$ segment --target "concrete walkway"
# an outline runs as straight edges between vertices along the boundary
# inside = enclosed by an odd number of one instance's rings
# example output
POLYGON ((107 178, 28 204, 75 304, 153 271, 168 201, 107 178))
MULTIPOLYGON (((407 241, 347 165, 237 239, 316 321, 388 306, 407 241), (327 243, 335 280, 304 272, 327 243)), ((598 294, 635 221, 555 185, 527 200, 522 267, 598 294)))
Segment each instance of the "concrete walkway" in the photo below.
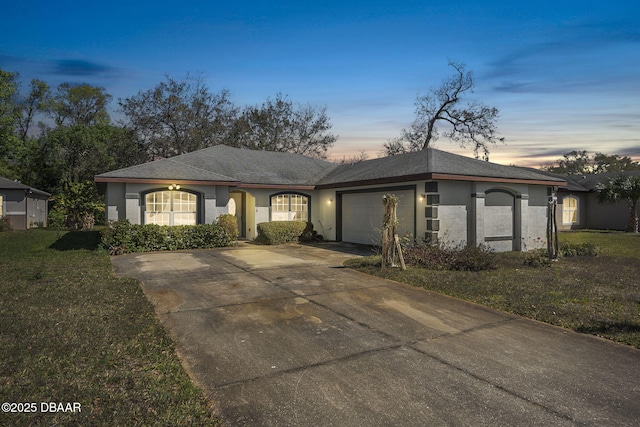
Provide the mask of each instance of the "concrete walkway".
POLYGON ((503 313, 405 285, 365 275, 342 267, 343 260, 354 255, 330 249, 341 246, 288 246, 272 247, 243 244, 233 248, 185 252, 134 254, 112 258, 117 274, 142 280, 145 293, 155 305, 159 317, 174 339, 187 370, 213 402, 218 413, 231 426, 476 426, 480 425, 547 426, 591 425, 595 426, 638 425, 640 418, 640 351, 634 349, 503 313))

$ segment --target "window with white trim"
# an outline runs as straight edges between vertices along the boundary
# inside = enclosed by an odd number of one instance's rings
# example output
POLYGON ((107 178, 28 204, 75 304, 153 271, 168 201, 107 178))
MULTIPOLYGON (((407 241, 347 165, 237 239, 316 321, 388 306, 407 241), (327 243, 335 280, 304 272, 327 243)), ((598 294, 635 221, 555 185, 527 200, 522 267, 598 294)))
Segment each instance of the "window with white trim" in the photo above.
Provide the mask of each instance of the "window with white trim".
POLYGON ((309 198, 306 196, 298 194, 279 194, 271 197, 271 221, 308 221, 308 212, 309 198))
POLYGON ((146 194, 145 199, 145 224, 172 225, 195 225, 197 222, 197 198, 195 194, 181 191, 158 191, 146 194))
POLYGON ((1 219, 4 215, 4 196, 2 195, 0 195, 0 217, 1 219))
POLYGON ((562 208, 563 222, 564 226, 565 225, 579 224, 579 198, 570 195, 563 198, 562 208))

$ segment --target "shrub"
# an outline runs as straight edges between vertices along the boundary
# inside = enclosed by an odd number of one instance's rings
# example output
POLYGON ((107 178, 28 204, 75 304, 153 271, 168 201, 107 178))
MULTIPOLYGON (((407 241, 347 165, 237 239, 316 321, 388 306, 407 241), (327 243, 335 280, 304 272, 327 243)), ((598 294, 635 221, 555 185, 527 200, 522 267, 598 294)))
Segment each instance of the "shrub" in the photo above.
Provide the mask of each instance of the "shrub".
POLYGON ((100 213, 104 211, 104 204, 101 197, 98 194, 94 183, 90 181, 85 182, 67 184, 62 194, 56 197, 56 206, 52 211, 57 210, 61 212, 54 212, 54 226, 59 226, 59 216, 63 215, 63 225, 73 230, 92 230, 95 224, 95 219, 100 213))
POLYGON ((454 261, 451 269, 455 270, 470 271, 475 271, 492 270, 497 268, 497 262, 495 252, 489 247, 485 245, 481 245, 477 246, 468 246, 455 251, 454 261))
POLYGON ((238 226, 238 222, 236 216, 229 214, 223 214, 218 217, 217 222, 219 224, 230 239, 230 240, 235 241, 238 239, 239 233, 238 226))
POLYGON ((551 266, 552 262, 549 258, 548 253, 546 249, 535 249, 537 250, 532 250, 526 253, 524 259, 523 264, 534 268, 541 267, 547 267, 551 266))
POLYGON ((307 222, 297 221, 274 221, 259 223, 257 226, 258 235, 256 239, 259 243, 274 245, 292 242, 297 242, 307 226, 307 222))
POLYGON ((102 233, 102 244, 112 256, 135 252, 143 252, 167 250, 197 249, 231 246, 234 242, 218 223, 183 226, 161 226, 153 224, 141 225, 130 224, 126 219, 121 221, 110 222, 102 233))
POLYGON ((49 211, 48 216, 47 226, 50 228, 65 228, 65 213, 60 207, 56 205, 49 211))
POLYGON ((595 245, 587 242, 583 243, 571 243, 565 242, 560 245, 559 254, 564 257, 587 256, 597 256, 601 250, 595 245))
POLYGON ((13 230, 13 228, 8 217, 1 217, 0 220, 0 232, 13 230))
POLYGON ((485 245, 449 248, 441 246, 432 246, 421 244, 408 246, 403 255, 406 263, 412 265, 424 267, 429 269, 440 270, 478 271, 494 269, 498 266, 495 254, 492 249, 485 245))
POLYGON ((313 223, 307 221, 306 226, 299 239, 303 242, 308 242, 319 241, 323 240, 323 236, 317 233, 318 232, 313 229, 313 223))

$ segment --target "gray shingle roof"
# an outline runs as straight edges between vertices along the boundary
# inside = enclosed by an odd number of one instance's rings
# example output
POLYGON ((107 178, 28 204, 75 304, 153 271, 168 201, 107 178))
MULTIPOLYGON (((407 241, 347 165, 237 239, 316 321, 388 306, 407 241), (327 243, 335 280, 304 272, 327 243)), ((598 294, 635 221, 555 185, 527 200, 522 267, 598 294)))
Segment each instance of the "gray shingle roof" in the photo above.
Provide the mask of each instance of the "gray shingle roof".
POLYGON ((174 157, 143 164, 101 174, 96 178, 136 178, 159 179, 194 180, 281 185, 312 185, 329 171, 337 166, 325 161, 291 153, 271 152, 242 149, 221 145, 216 146, 174 157))
POLYGON ((104 173, 96 176, 107 178, 125 178, 148 179, 166 179, 185 180, 233 182, 238 180, 231 177, 212 171, 196 167, 187 163, 180 161, 180 156, 172 158, 159 160, 104 173))
POLYGON ((220 145, 170 158, 143 164, 98 175, 97 180, 101 178, 138 178, 212 181, 251 184, 278 185, 302 185, 331 187, 340 185, 377 180, 397 181, 405 177, 435 173, 452 175, 541 181, 564 182, 562 178, 549 176, 529 169, 500 165, 466 157, 434 149, 365 161, 352 164, 339 165, 297 154, 251 150, 220 145))
POLYGON ((557 178, 566 180, 568 185, 564 189, 568 191, 583 192, 593 191, 597 188, 598 184, 605 182, 621 174, 623 174, 635 176, 640 175, 640 170, 630 170, 632 171, 618 172, 610 172, 595 174, 579 174, 567 175, 544 171, 537 171, 540 173, 557 178))
POLYGON ((405 176, 410 176, 432 174, 441 174, 480 177, 512 179, 554 181, 562 182, 564 179, 547 176, 527 169, 510 166, 506 166, 466 157, 431 148, 421 151, 339 166, 317 184, 322 185, 342 184, 346 183, 381 179, 398 178, 405 176))
POLYGON ((24 184, 18 181, 11 180, 0 176, 0 189, 24 190, 28 190, 34 193, 39 194, 45 196, 51 196, 51 194, 34 188, 24 184))
POLYGON ((244 183, 260 184, 307 185, 314 185, 323 176, 336 167, 333 163, 293 153, 277 152, 243 149, 220 145, 183 155, 178 157, 180 162, 189 164, 226 175, 244 183))

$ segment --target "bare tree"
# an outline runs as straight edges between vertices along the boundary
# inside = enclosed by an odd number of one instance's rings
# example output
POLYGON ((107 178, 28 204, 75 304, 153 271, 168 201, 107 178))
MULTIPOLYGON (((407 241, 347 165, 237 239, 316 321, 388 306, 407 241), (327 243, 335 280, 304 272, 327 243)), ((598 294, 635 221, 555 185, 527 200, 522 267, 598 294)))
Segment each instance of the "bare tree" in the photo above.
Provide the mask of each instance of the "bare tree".
POLYGON ((362 150, 357 154, 355 154, 348 157, 345 154, 341 160, 336 163, 340 164, 350 164, 359 163, 368 160, 369 157, 367 153, 363 150, 362 150))
POLYGON ((320 108, 309 105, 299 105, 295 104, 285 96, 279 93, 274 99, 268 98, 263 104, 246 107, 236 123, 234 129, 235 140, 239 146, 250 149, 296 153, 318 158, 326 158, 327 151, 334 143, 337 137, 329 132, 331 124, 324 107, 320 108))
POLYGON ((481 152, 484 159, 488 160, 489 146, 498 142, 504 142, 504 138, 500 137, 497 131, 496 122, 499 112, 497 108, 487 106, 479 102, 471 102, 463 105, 462 96, 473 92, 474 80, 471 71, 465 71, 465 65, 450 61, 449 65, 454 68, 455 74, 442 82, 440 86, 417 98, 415 111, 416 117, 409 130, 403 129, 400 137, 387 141, 384 145, 383 153, 387 155, 399 154, 412 151, 417 151, 428 148, 440 135, 438 127, 441 124, 445 125, 442 135, 457 143, 462 147, 471 146, 477 159, 481 152))
POLYGON ((166 81, 160 83, 154 88, 125 99, 119 100, 119 104, 128 121, 127 125, 137 133, 138 137, 148 148, 151 158, 170 157, 215 145, 228 143, 231 128, 237 117, 237 109, 230 100, 230 94, 226 89, 217 94, 211 93, 201 78, 191 79, 180 81, 167 76, 166 81))

